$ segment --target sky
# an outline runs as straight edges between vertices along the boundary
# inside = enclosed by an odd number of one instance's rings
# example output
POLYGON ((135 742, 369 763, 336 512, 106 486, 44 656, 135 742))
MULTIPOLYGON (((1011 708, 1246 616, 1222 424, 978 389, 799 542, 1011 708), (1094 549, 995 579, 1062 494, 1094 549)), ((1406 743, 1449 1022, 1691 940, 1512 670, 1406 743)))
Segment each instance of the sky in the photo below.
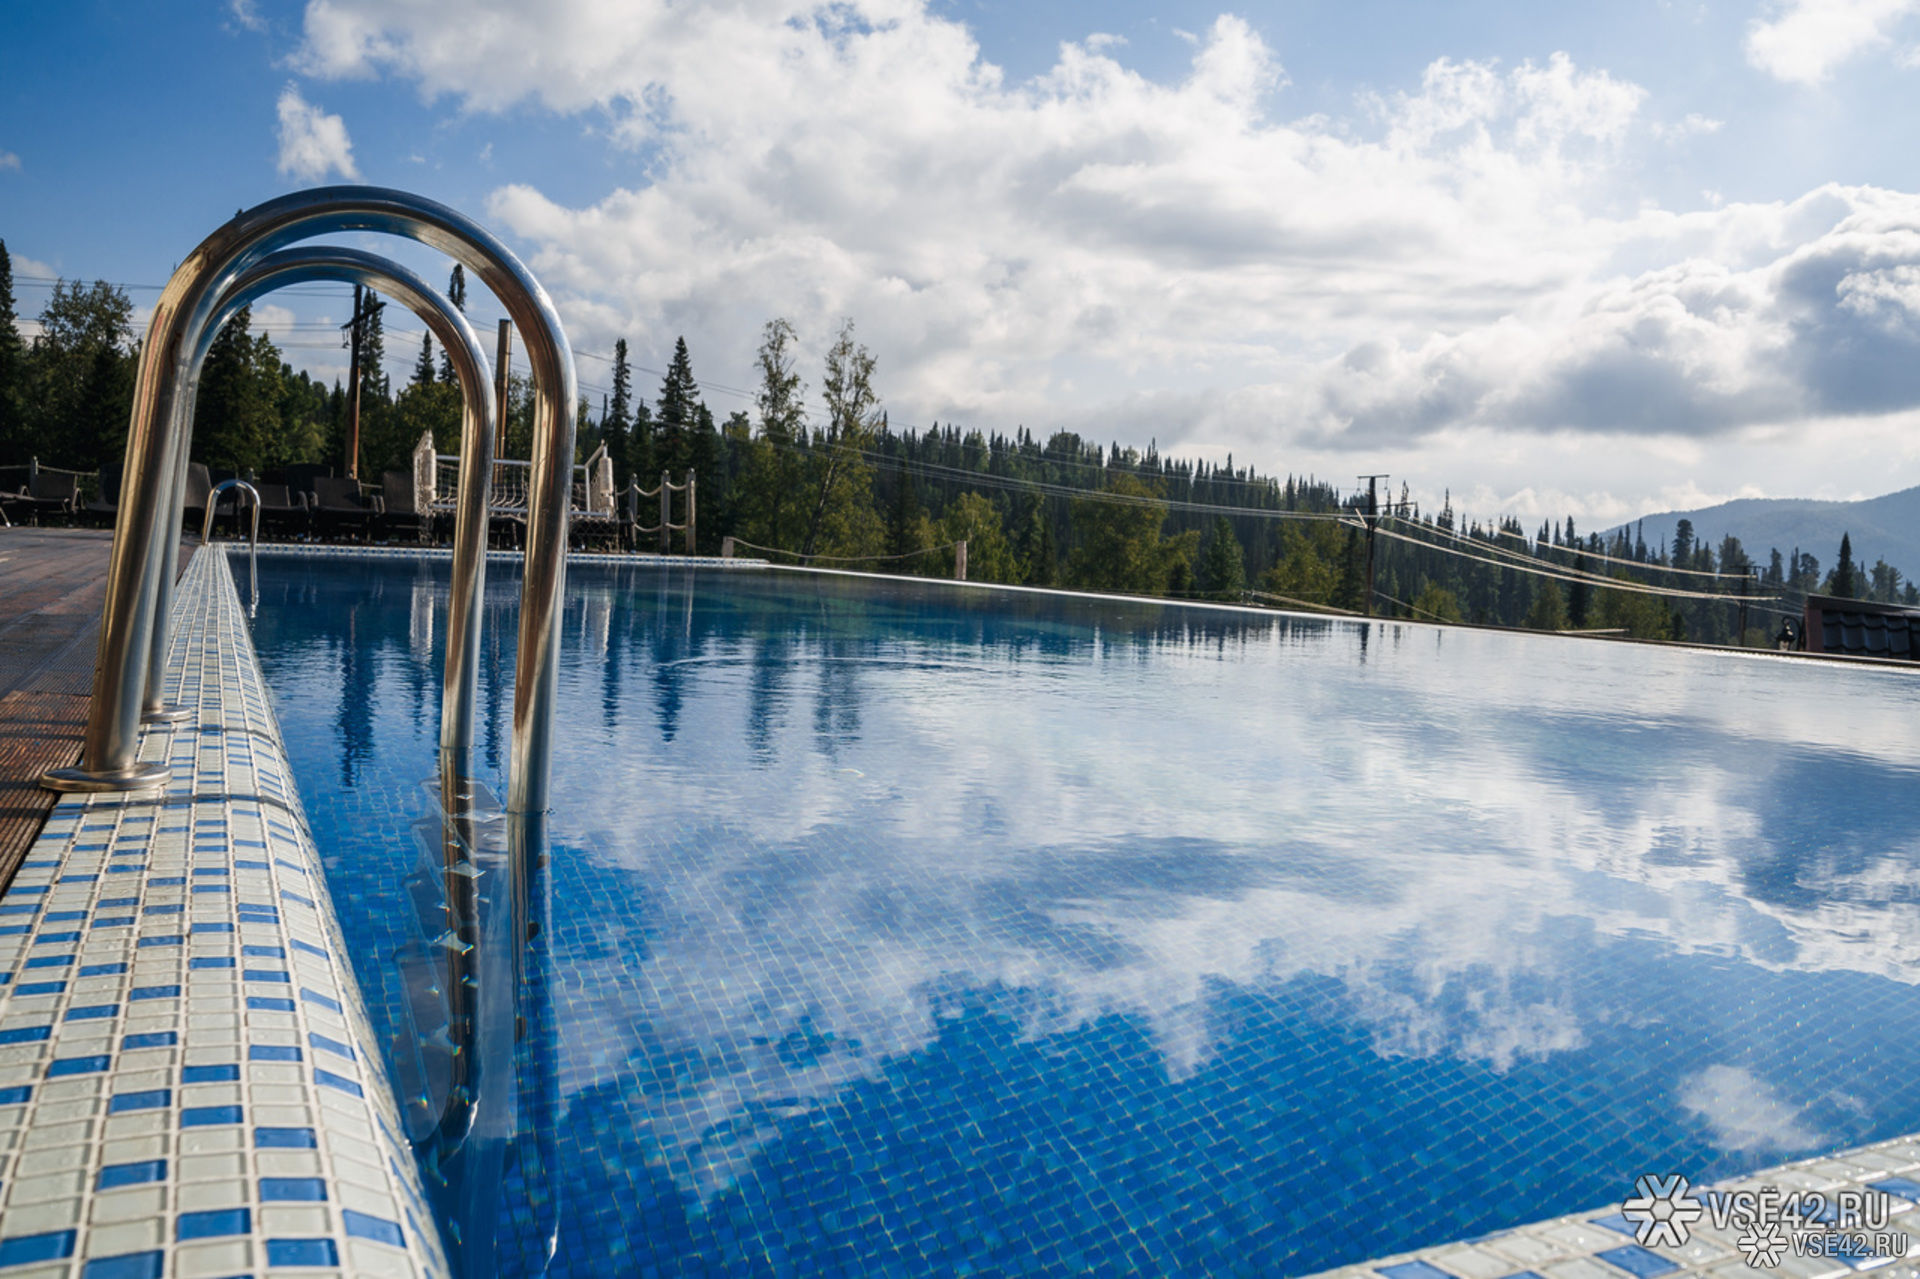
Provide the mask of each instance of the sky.
MULTIPOLYGON (((737 0, 212 0, 131 5, 83 0, 10 11, 0 53, 0 223, 28 331, 54 276, 121 283, 145 306, 189 249, 236 210, 302 187, 349 181, 399 187, 451 203, 505 236, 556 299, 589 397, 607 389, 614 340, 626 337, 647 396, 681 335, 716 416, 753 408, 754 352, 768 320, 791 321, 817 405, 820 357, 847 318, 878 359, 877 386, 893 427, 1051 431, 1352 485, 1366 473, 1482 516, 1574 517, 1585 527, 1737 497, 1863 498, 1920 482, 1920 0, 1618 0, 1574 7, 1508 0, 1004 3, 999 0, 737 0)), ((254 314, 300 368, 339 377, 345 290, 309 284, 276 296, 254 314)), ((389 317, 390 373, 404 378, 421 325, 389 317)), ((439 280, 447 261, 402 241, 375 245, 439 280)), ((469 310, 484 329, 501 309, 477 296, 469 310)))

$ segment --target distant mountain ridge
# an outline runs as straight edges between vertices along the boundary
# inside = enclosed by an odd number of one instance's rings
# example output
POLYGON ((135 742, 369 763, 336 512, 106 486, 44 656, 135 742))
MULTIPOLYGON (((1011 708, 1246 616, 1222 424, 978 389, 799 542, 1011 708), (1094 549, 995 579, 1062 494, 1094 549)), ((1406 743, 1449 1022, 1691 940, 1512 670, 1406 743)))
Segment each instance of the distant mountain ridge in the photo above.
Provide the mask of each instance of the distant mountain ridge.
POLYGON ((1843 533, 1850 536, 1854 562, 1864 570, 1881 558, 1905 575, 1920 570, 1920 485, 1874 498, 1851 501, 1825 501, 1806 499, 1741 499, 1699 509, 1651 514, 1611 529, 1642 530, 1648 546, 1671 545, 1679 519, 1691 520, 1696 540, 1717 550, 1721 539, 1729 533, 1739 538, 1749 557, 1764 570, 1771 548, 1788 557, 1797 548, 1818 558, 1823 574, 1834 567, 1843 533))

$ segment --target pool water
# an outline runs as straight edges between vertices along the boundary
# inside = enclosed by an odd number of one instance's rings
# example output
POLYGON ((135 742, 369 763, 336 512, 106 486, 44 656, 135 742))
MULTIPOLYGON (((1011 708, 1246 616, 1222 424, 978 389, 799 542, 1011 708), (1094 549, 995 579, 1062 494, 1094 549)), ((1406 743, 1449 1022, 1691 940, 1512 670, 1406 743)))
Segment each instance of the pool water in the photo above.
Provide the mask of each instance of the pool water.
MULTIPOLYGON (((812 574, 577 565, 570 570, 551 827, 550 1023, 532 1046, 558 1087, 548 1179, 559 1222, 552 1273, 1306 1272, 1620 1200, 1645 1171, 1707 1180, 1920 1128, 1920 904, 1920 686, 1908 672, 1585 641, 812 574)), ((261 555, 256 642, 375 1026, 394 1038, 400 1092, 418 1088, 406 1055, 423 852, 414 828, 432 820, 446 561, 261 555)), ((502 795, 517 577, 490 569, 479 769, 502 795)))

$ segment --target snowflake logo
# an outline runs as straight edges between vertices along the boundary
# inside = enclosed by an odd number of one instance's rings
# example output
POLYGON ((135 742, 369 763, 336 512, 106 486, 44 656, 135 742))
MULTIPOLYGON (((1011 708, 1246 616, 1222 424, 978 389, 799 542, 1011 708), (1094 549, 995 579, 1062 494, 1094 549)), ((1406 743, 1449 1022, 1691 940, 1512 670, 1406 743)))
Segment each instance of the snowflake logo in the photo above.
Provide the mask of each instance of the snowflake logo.
POLYGON ((1636 1241, 1642 1246, 1664 1245, 1677 1248, 1687 1243, 1690 1225, 1703 1215, 1702 1205, 1690 1193, 1689 1184, 1684 1176, 1676 1174, 1662 1178, 1647 1174, 1636 1179, 1636 1195, 1622 1203, 1622 1214, 1626 1220, 1636 1224, 1636 1241))
POLYGON ((1769 1220, 1748 1220, 1743 1231, 1736 1239, 1736 1245, 1740 1250, 1747 1265, 1754 1268, 1772 1268, 1779 1265, 1787 1244, 1787 1239, 1779 1223, 1769 1220))

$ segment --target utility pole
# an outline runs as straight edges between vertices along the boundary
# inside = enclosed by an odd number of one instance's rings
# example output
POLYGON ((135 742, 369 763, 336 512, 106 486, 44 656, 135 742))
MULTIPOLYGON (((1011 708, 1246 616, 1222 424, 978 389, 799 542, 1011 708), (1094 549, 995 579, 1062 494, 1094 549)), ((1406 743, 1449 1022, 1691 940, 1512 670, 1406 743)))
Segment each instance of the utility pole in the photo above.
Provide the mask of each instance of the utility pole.
POLYGON ((1748 610, 1747 599, 1749 583, 1752 576, 1751 568, 1748 573, 1743 575, 1740 580, 1740 596, 1735 646, 1744 647, 1747 627, 1747 616, 1748 610))
POLYGON ((498 323, 497 352, 495 369, 496 381, 495 389, 496 395, 497 428, 494 454, 495 460, 507 457, 507 435, 509 372, 512 341, 512 322, 508 319, 501 319, 498 323))
POLYGON ((1358 476, 1368 484, 1366 513, 1364 517, 1366 532, 1366 580, 1363 612, 1366 617, 1373 616, 1375 569, 1375 532, 1378 520, 1377 482, 1389 477, 1385 474, 1358 476))
POLYGON ((348 420, 345 467, 346 478, 358 479, 358 467, 361 401, 361 360, 364 287, 357 283, 354 287, 354 304, 352 318, 342 328, 350 329, 350 359, 348 420))

